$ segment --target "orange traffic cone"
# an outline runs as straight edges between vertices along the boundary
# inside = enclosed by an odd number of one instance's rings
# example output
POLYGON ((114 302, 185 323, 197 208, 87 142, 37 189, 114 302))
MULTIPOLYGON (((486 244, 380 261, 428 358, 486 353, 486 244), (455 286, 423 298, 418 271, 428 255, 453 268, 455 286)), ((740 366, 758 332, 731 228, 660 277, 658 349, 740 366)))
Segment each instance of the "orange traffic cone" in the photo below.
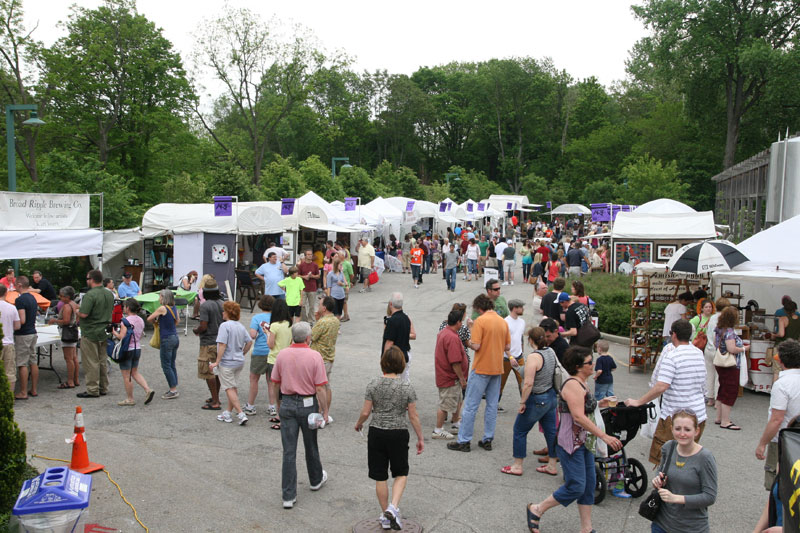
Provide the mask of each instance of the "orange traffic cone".
POLYGON ((79 405, 76 409, 74 432, 72 439, 68 439, 67 442, 72 442, 73 446, 71 462, 69 466, 70 469, 84 474, 90 473, 104 469, 104 465, 94 463, 89 461, 87 445, 84 436, 85 429, 83 419, 82 409, 79 405))

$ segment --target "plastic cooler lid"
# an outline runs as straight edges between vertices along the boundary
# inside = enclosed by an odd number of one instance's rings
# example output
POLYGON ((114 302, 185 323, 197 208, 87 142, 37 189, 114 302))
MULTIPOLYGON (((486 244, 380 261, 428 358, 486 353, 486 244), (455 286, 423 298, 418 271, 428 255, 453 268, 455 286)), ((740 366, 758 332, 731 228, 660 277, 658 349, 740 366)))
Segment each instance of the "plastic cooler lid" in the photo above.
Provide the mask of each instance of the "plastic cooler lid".
POLYGON ((16 503, 12 511, 12 515, 21 515, 66 510, 80 509, 88 507, 91 490, 92 480, 91 476, 70 470, 66 467, 48 468, 43 474, 25 481, 16 503))

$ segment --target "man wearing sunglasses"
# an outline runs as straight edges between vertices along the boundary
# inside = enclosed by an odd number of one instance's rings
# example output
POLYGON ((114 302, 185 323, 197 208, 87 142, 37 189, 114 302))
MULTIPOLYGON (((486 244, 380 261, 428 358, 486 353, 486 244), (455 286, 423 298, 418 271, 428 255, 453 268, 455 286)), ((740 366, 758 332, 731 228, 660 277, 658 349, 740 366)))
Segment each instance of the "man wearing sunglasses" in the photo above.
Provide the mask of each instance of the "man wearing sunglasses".
MULTIPOLYGON (((508 305, 504 297, 500 295, 501 287, 501 282, 495 279, 490 279, 485 283, 486 294, 493 303, 494 305, 494 311, 503 319, 509 315, 508 305)), ((476 309, 472 314, 472 319, 473 321, 477 319, 479 315, 476 309)))

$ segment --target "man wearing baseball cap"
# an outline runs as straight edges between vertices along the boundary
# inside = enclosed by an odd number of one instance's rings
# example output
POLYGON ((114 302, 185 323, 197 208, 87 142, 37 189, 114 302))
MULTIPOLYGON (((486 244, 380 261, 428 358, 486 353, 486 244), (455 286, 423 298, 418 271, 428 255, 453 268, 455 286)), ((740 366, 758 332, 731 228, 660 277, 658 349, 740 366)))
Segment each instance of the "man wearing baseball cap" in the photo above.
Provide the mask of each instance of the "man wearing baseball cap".
POLYGON ((123 275, 123 282, 119 285, 118 290, 119 297, 122 298, 134 297, 141 294, 140 288, 136 282, 132 280, 132 276, 131 272, 126 271, 123 275))

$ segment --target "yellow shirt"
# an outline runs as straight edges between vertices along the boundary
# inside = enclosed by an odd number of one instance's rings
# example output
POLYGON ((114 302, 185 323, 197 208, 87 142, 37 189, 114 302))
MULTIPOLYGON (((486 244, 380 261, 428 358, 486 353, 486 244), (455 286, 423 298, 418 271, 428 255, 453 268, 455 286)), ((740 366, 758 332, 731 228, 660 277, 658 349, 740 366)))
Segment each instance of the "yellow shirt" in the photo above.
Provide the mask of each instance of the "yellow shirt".
POLYGON ((372 245, 368 244, 365 246, 360 246, 358 252, 358 266, 361 268, 372 268, 372 260, 375 256, 375 251, 372 245))
POLYGON ((299 275, 295 278, 287 277, 278 282, 277 286, 285 288, 286 294, 286 305, 292 307, 299 306, 301 302, 302 292, 305 287, 305 282, 299 275))

